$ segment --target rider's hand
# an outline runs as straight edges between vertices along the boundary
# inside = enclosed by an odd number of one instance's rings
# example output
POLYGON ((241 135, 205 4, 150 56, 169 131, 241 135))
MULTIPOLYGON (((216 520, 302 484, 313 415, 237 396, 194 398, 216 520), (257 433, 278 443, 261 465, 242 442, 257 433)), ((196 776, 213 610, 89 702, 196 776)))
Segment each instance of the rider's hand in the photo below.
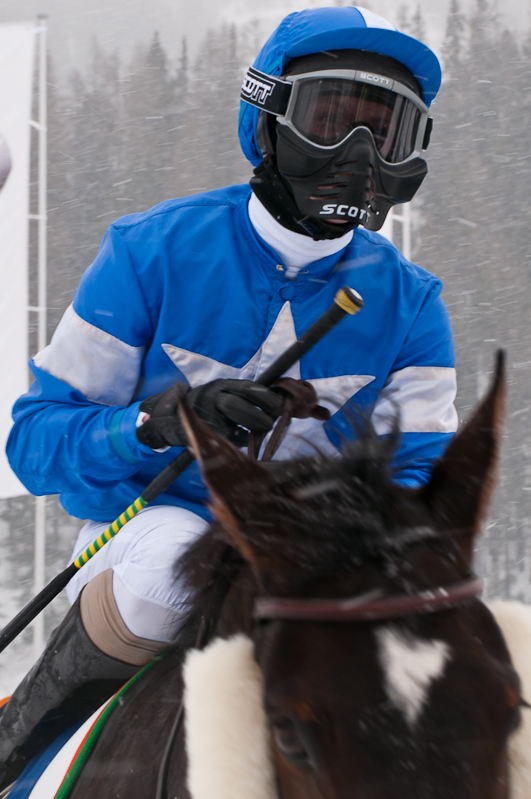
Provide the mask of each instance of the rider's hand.
POLYGON ((246 446, 248 437, 247 430, 261 435, 272 429, 275 421, 282 411, 284 400, 282 396, 270 389, 248 380, 218 379, 189 391, 187 397, 198 417, 210 427, 223 435, 239 446, 246 446))
POLYGON ((136 436, 139 442, 153 449, 160 449, 170 446, 186 446, 187 442, 185 434, 178 415, 178 407, 179 399, 190 390, 186 383, 176 383, 164 392, 144 399, 140 406, 139 410, 149 416, 136 431, 136 436))
POLYGON ((139 441, 153 449, 158 449, 167 446, 185 446, 187 442, 178 414, 178 402, 183 393, 187 393, 187 399, 200 419, 210 427, 226 437, 239 446, 245 446, 247 442, 248 430, 261 434, 270 431, 282 410, 284 399, 279 393, 248 380, 219 379, 190 390, 186 384, 176 384, 165 392, 144 400, 140 406, 140 411, 147 413, 151 417, 135 432, 139 441))

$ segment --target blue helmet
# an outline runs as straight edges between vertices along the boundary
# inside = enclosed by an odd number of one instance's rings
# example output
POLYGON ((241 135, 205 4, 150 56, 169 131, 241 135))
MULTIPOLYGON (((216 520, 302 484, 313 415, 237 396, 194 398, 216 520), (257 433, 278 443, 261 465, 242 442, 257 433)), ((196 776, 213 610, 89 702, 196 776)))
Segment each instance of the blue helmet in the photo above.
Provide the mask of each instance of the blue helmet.
MULTIPOLYGON (((362 50, 393 58, 407 67, 419 83, 425 105, 430 106, 440 87, 441 81, 441 68, 436 55, 424 44, 414 38, 400 32, 385 19, 363 8, 351 6, 308 9, 288 15, 280 24, 262 48, 253 65, 256 69, 273 76, 280 76, 291 59, 324 51, 349 49, 362 50)), ((256 138, 259 110, 242 101, 239 119, 239 138, 244 155, 255 166, 261 163, 262 157, 256 138)))

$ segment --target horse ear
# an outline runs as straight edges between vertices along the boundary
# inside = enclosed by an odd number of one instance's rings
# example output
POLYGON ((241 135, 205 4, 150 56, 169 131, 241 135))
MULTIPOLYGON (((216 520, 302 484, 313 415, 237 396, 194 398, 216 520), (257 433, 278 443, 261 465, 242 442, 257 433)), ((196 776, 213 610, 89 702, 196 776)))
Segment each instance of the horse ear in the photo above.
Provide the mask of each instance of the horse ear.
POLYGON ((465 558, 469 565, 472 559, 474 540, 487 513, 489 501, 494 485, 505 403, 506 386, 505 375, 505 353, 501 349, 497 353, 494 379, 488 392, 471 418, 453 440, 440 460, 435 464, 430 482, 421 491, 421 497, 434 516, 437 526, 454 533, 465 558))
POLYGON ((238 502, 241 498, 241 485, 246 482, 256 480, 264 480, 268 474, 265 469, 234 446, 226 439, 201 422, 184 395, 179 402, 179 413, 192 450, 200 465, 203 477, 210 493, 210 508, 233 544, 247 560, 254 561, 254 553, 248 543, 241 534, 236 510, 238 502), (235 496, 240 486, 239 497, 235 496))

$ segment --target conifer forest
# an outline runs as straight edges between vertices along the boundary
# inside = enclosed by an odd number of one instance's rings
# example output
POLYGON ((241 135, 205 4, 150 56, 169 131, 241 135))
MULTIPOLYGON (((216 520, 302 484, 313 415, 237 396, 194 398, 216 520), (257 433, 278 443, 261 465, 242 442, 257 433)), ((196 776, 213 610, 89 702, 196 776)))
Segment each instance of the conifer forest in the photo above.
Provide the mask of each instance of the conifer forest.
MULTIPOLYGON (((433 109, 434 129, 428 155, 429 175, 413 203, 413 260, 441 278, 445 285, 443 296, 452 319, 457 352, 459 418, 464 421, 489 384, 496 349, 503 346, 508 352, 509 397, 499 482, 477 555, 477 569, 486 581, 488 596, 531 600, 531 293, 531 200, 528 195, 531 175, 531 33, 518 39, 501 24, 488 0, 475 0, 471 13, 464 14, 458 0, 451 0, 442 50, 444 84, 433 109)), ((209 31, 192 59, 184 39, 177 59, 167 54, 157 33, 148 31, 129 60, 93 41, 91 60, 86 69, 58 78, 52 51, 49 61, 49 161, 48 184, 49 230, 49 338, 71 300, 82 273, 93 260, 108 224, 121 215, 144 210, 163 200, 248 181, 252 169, 241 154, 237 134, 239 91, 244 72, 270 31, 250 22, 209 31)), ((30 496, 0 501, 0 540, 7 555, 0 563, 0 580, 6 599, 1 608, 0 623, 5 623, 32 594, 33 505, 30 496)), ((67 517, 56 498, 48 498, 47 580, 64 567, 81 521, 67 517)), ((0 666, 0 682, 10 684, 15 660, 20 674, 32 662, 30 629, 11 648, 11 663, 0 666)), ((425 35, 421 6, 410 4, 401 11, 400 29, 422 39, 425 35)), ((61 596, 46 612, 46 631, 50 631, 64 613, 67 601, 61 596)), ((32 269, 36 271, 36 241, 32 242, 32 269)), ((31 200, 36 204, 36 166, 31 200)))

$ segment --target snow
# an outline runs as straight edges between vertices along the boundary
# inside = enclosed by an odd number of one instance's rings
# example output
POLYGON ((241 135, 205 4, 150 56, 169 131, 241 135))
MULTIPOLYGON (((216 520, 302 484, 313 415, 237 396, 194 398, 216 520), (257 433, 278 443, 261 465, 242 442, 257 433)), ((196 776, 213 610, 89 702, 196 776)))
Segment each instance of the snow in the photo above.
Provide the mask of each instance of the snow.
MULTIPOLYGON (((148 4, 135 0, 41 0, 38 11, 50 14, 49 221, 50 335, 70 301, 83 269, 91 262, 108 222, 124 213, 143 209, 169 197, 189 194, 250 178, 250 169, 241 155, 235 133, 239 84, 245 67, 282 15, 325 0, 241 0, 153 1, 148 4), (188 52, 181 51, 182 37, 187 36, 188 52)), ((416 3, 393 0, 363 0, 362 5, 417 34, 425 30, 425 38, 446 60, 444 88, 434 107, 435 128, 428 156, 430 173, 413 204, 413 259, 445 280, 444 298, 452 320, 457 347, 458 409, 461 420, 467 417, 490 382, 495 347, 506 346, 509 354, 509 405, 498 489, 476 560, 477 569, 487 580, 487 595, 531 601, 531 434, 528 423, 531 404, 531 333, 528 304, 531 257, 529 193, 531 129, 529 60, 521 44, 529 32, 528 4, 523 0, 505 0, 498 20, 478 16, 476 0, 462 0, 465 19, 453 18, 446 40, 448 0, 423 0, 419 18, 416 3)), ((33 595, 33 505, 30 497, 0 501, 0 624, 6 623, 33 595)), ((64 568, 81 522, 67 517, 53 498, 48 503, 47 580, 64 568)), ((29 629, 0 656, 0 693, 9 693, 36 657, 29 629)), ((0 22, 33 18, 36 8, 33 0, 0 0, 0 22)), ((67 609, 63 595, 45 613, 47 635, 67 609)), ((36 266, 34 237, 30 255, 33 281, 36 266)), ((36 193, 35 171, 32 178, 33 201, 36 193)))

